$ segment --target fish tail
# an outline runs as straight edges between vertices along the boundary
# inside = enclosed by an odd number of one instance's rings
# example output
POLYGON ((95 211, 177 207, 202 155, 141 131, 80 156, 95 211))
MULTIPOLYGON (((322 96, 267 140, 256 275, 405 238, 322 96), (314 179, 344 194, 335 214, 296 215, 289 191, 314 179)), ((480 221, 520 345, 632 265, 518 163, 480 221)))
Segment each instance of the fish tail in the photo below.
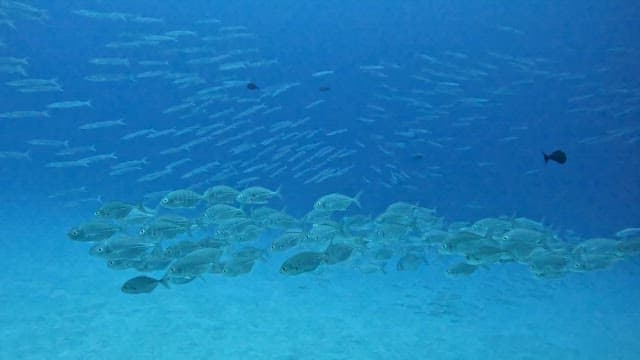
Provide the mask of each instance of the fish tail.
POLYGON ((547 153, 542 152, 544 158, 545 164, 548 163, 549 157, 549 155, 545 154, 547 153))
POLYGON ((171 288, 169 284, 169 279, 168 275, 164 275, 160 280, 157 281, 161 284, 166 288, 168 289, 172 289, 171 288))
POLYGON ((387 273, 386 267, 387 263, 386 260, 385 262, 381 264, 379 268, 382 273, 386 275, 387 273))
POLYGON ((275 194, 277 196, 281 199, 282 199, 282 195, 281 190, 282 186, 281 185, 276 189, 275 194))
POLYGON ((360 202, 360 198, 363 193, 363 190, 360 190, 354 197, 353 199, 354 203, 359 207, 357 208, 362 208, 360 202))

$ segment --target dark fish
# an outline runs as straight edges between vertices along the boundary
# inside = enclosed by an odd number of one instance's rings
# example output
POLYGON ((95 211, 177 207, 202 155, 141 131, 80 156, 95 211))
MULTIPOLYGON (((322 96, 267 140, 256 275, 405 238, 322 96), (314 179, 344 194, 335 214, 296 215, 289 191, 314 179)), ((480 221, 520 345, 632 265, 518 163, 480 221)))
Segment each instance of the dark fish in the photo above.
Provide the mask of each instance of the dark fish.
POLYGON ((415 160, 420 160, 424 159, 424 154, 420 153, 416 153, 412 155, 412 159, 415 160))
POLYGON ((255 83, 251 82, 247 84, 247 89, 252 90, 258 90, 259 88, 255 83))
POLYGON ((280 269, 280 273, 288 275, 298 275, 307 272, 313 271, 317 268, 326 260, 326 256, 324 253, 314 252, 301 252, 285 260, 280 269))
POLYGON ((144 276, 138 276, 131 279, 124 283, 121 289, 123 292, 131 294, 149 293, 153 291, 157 286, 160 283, 167 288, 169 288, 166 277, 159 280, 150 277, 144 276))
POLYGON ((561 150, 557 150, 549 154, 543 153, 545 164, 550 160, 552 160, 558 163, 563 164, 566 162, 567 158, 566 154, 561 150))
POLYGON ((343 244, 330 244, 324 252, 325 256, 325 263, 330 265, 345 261, 350 257, 354 249, 351 246, 343 244))
POLYGON ((320 86, 319 89, 320 92, 325 92, 330 90, 331 88, 327 86, 320 86))

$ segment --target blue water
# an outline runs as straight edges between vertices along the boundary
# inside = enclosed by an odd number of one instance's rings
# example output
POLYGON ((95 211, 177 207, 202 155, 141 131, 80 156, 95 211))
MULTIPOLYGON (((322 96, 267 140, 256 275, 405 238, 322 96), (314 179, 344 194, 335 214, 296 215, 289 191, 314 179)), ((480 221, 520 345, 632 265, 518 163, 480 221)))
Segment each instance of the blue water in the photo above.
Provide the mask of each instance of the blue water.
MULTIPOLYGON (((269 205, 301 219, 322 195, 337 192, 352 196, 362 190, 361 209, 351 208, 347 214, 380 215, 391 202, 403 201, 433 209, 447 223, 502 216, 531 218, 570 240, 613 236, 618 230, 640 226, 640 91, 639 4, 631 1, 604 2, 466 1, 195 1, 51 1, 0 2, 0 198, 0 240, 4 269, 0 274, 0 359, 126 359, 228 358, 243 359, 635 359, 640 351, 639 260, 632 255, 600 271, 567 274, 558 279, 536 279, 522 263, 491 264, 466 277, 446 277, 446 270, 460 258, 425 249, 426 262, 416 271, 396 272, 395 256, 385 273, 362 274, 354 260, 294 277, 281 275, 278 270, 286 255, 272 253, 246 276, 212 276, 134 296, 119 291, 124 281, 140 273, 133 270, 115 271, 87 253, 89 245, 68 240, 68 229, 91 219, 95 210, 105 202, 119 200, 155 208, 161 196, 144 199, 147 194, 189 188, 201 192, 213 185, 281 187, 282 197, 269 205), (56 79, 64 91, 29 93, 8 82, 31 79, 56 79), (215 123, 231 128, 185 150, 162 154, 198 138, 197 130, 215 123), (33 145, 32 139, 68 141, 68 147, 93 146, 95 150, 68 156, 55 155, 66 147, 33 145), (82 166, 52 167, 54 163, 113 153, 116 157, 82 166), (178 30, 191 33, 136 46, 113 46, 178 30), (118 163, 145 158, 146 164, 121 176, 109 174, 118 163), (91 100, 92 107, 47 110, 48 104, 71 100, 91 100), (192 100, 198 91, 235 82, 210 101, 192 100), (123 139, 127 134, 147 129, 176 129, 166 136, 123 139), (567 164, 544 163, 541 152, 566 151, 567 164), (83 131, 81 125, 119 119, 127 124, 83 131), (139 179, 187 157, 166 175, 147 182, 139 179), (214 40, 229 26, 243 26, 242 37, 214 40), (128 66, 92 64, 95 58, 127 58, 128 66), (247 51, 204 65, 193 59, 218 56, 234 50, 247 51), (13 117, 7 114, 22 110, 47 111, 48 117, 13 117), (89 75, 123 75, 123 80, 102 82, 85 80, 89 75), (309 118, 299 126, 270 131, 276 123, 309 118), (166 113, 168 108, 193 101, 198 108, 166 113), (187 172, 215 161, 210 170, 188 177, 187 172), (244 61, 241 69, 223 71, 219 65, 244 61), (324 147, 330 152, 296 167, 324 147), (317 145, 292 161, 288 161, 309 144, 317 145), (237 115, 256 105, 264 105, 248 116, 237 115), (146 71, 165 71, 157 77, 139 76, 146 71), (155 67, 139 64, 149 60, 166 63, 155 67), (254 82, 261 89, 249 91, 247 82, 254 82), (195 131, 174 135, 192 125, 195 131)), ((266 246, 275 235, 267 232, 256 243, 266 246)))

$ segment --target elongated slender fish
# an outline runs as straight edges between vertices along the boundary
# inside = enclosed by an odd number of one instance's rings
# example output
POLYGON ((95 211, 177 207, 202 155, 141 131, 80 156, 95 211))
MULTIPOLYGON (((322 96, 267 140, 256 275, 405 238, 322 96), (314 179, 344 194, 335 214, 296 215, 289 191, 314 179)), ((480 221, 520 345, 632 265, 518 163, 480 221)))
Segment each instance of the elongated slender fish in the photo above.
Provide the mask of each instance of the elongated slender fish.
POLYGON ((55 102, 48 105, 47 106, 48 109, 67 109, 85 107, 92 107, 92 104, 91 100, 82 101, 80 100, 73 100, 71 101, 67 101, 55 102))

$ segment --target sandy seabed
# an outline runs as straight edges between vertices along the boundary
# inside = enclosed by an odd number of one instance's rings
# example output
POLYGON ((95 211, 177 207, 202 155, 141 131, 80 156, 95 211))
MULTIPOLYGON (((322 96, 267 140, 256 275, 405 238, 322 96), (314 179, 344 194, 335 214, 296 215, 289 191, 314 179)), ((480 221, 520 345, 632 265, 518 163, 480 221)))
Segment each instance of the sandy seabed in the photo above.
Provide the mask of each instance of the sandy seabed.
POLYGON ((381 359, 636 359, 640 351, 640 261, 633 259, 615 264, 611 269, 585 274, 572 274, 557 280, 538 280, 521 264, 503 264, 480 270, 469 277, 451 278, 444 273, 453 259, 431 254, 429 263, 415 272, 396 272, 393 265, 388 273, 362 274, 348 263, 293 277, 278 274, 279 259, 274 257, 255 266, 251 274, 232 278, 215 275, 167 289, 160 286, 151 294, 131 295, 120 292, 121 283, 138 274, 132 271, 111 271, 102 261, 87 255, 87 247, 64 238, 64 229, 53 226, 34 229, 21 237, 25 227, 2 228, 0 244, 5 251, 0 280, 0 359, 381 359))

